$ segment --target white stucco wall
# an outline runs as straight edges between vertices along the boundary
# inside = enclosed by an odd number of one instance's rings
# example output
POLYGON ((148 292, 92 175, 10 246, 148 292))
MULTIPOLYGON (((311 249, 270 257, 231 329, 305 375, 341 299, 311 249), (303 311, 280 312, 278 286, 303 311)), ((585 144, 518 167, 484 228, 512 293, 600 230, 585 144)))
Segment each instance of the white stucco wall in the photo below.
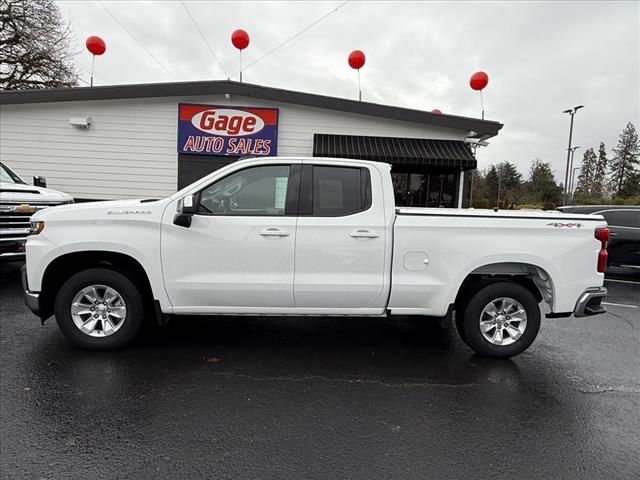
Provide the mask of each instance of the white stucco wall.
POLYGON ((10 105, 0 106, 0 159, 29 181, 33 175, 46 176, 49 187, 66 192, 77 198, 93 198, 108 199, 150 197, 163 197, 177 191, 177 104, 183 102, 279 108, 278 155, 283 156, 312 156, 313 133, 386 136, 462 140, 468 132, 354 114, 235 96, 228 100, 221 95, 195 96, 10 105), (92 119, 91 129, 85 130, 69 125, 70 117, 87 117, 92 119))

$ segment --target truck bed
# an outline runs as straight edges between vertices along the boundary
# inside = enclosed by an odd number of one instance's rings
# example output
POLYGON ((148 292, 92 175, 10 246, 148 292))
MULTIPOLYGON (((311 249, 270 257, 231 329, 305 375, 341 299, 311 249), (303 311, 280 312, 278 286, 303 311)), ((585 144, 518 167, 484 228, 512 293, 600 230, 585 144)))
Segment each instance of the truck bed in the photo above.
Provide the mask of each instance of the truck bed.
POLYGON ((446 306, 454 302, 458 289, 466 277, 472 274, 498 272, 502 270, 513 271, 513 265, 536 272, 542 278, 554 279, 550 284, 554 300, 551 312, 572 312, 577 299, 587 287, 603 284, 603 274, 597 272, 597 258, 601 245, 594 235, 596 228, 607 226, 602 216, 568 214, 552 211, 423 208, 397 207, 394 228, 392 287, 389 308, 397 313, 414 314, 421 311, 428 315, 438 316, 446 314, 446 306))

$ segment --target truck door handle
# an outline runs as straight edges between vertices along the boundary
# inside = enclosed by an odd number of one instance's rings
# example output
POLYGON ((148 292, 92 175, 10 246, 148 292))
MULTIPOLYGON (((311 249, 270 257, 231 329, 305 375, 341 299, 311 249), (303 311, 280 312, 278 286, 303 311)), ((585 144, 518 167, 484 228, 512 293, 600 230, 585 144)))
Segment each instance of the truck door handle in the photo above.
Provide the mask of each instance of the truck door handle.
POLYGON ((261 231, 260 230, 260 235, 263 236, 274 236, 281 237, 288 236, 290 235, 288 231, 281 230, 277 228, 268 228, 261 231))
POLYGON ((609 232, 609 236, 617 236, 618 234, 619 233, 613 232, 609 232))
POLYGON ((354 238, 375 238, 380 237, 378 233, 367 230, 357 230, 350 233, 350 236, 354 238))

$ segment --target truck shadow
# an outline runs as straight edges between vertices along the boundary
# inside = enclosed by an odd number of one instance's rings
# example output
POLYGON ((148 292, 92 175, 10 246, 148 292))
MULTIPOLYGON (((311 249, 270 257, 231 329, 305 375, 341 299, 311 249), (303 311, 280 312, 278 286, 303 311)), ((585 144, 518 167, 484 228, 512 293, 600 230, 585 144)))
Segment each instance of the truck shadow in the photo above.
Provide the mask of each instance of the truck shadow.
MULTIPOLYGON (((155 372, 181 371, 185 369, 238 372, 266 377, 283 375, 306 376, 352 377, 429 378, 436 382, 473 383, 480 378, 484 382, 495 374, 507 382, 516 382, 520 372, 513 361, 478 357, 459 339, 455 326, 443 330, 435 321, 414 317, 284 317, 260 316, 176 316, 164 327, 146 326, 136 340, 123 350, 110 352, 89 352, 74 348, 63 339, 52 317, 47 321, 43 329, 22 303, 19 281, 19 264, 0 264, 0 294, 2 298, 3 316, 22 316, 24 320, 16 323, 16 328, 38 332, 22 354, 29 358, 25 365, 51 365, 56 371, 65 365, 100 370, 104 365, 117 366, 118 371, 127 370, 135 377, 153 376, 155 372)), ((30 332, 16 332, 25 338, 30 332)))

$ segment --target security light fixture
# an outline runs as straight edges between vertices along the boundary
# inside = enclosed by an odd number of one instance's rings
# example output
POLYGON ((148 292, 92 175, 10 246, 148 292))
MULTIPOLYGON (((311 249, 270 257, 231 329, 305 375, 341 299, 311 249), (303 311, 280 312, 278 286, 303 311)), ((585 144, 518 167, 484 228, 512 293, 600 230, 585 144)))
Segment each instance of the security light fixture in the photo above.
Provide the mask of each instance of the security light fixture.
POLYGON ((91 117, 70 117, 69 122, 72 126, 83 129, 87 129, 90 128, 92 121, 91 117))
POLYGON ((464 143, 469 144, 480 146, 488 146, 489 142, 476 138, 471 138, 467 137, 469 138, 465 138, 464 143))

